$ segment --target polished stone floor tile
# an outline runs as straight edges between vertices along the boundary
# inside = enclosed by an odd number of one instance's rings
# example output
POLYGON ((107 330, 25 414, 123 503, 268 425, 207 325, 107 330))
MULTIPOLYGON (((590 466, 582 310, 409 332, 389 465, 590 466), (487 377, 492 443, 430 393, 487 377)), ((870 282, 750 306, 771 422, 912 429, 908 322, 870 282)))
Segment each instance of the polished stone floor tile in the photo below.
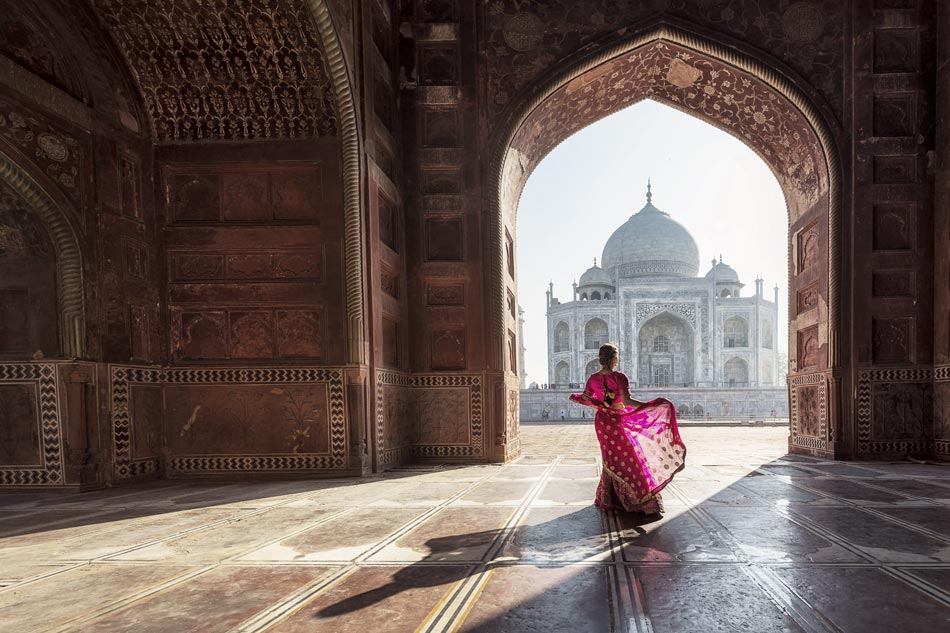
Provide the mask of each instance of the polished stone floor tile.
POLYGON ((318 519, 325 511, 308 508, 275 508, 270 510, 166 541, 130 551, 110 558, 110 560, 135 561, 187 562, 209 564, 244 553, 252 548, 262 540, 302 528, 318 519))
POLYGON ((544 631, 608 632, 616 629, 609 603, 607 575, 605 568, 580 566, 554 567, 515 566, 497 568, 491 571, 485 587, 459 630, 468 633, 498 633, 544 631))
POLYGON ((449 507, 439 511, 428 518, 408 533, 370 557, 369 561, 401 561, 410 562, 421 561, 446 563, 473 562, 480 561, 493 543, 503 535, 501 529, 512 514, 513 509, 500 507, 474 508, 449 507))
POLYGON ((543 562, 555 562, 564 563, 603 560, 611 557, 608 539, 608 532, 601 512, 591 506, 582 508, 570 507, 548 508, 532 508, 527 514, 523 522, 513 533, 500 554, 501 559, 516 560, 534 563, 543 562))
POLYGON ((669 508, 659 521, 649 517, 623 513, 616 516, 618 534, 622 547, 623 560, 633 562, 712 561, 736 561, 737 557, 716 529, 706 529, 685 507, 674 511, 669 508))
POLYGON ((769 598, 743 569, 732 566, 681 566, 677 567, 649 567, 636 569, 643 587, 645 607, 655 633, 679 632, 728 633, 739 631, 762 633, 797 632, 803 629, 769 598))
POLYGON ((850 501, 865 503, 872 505, 883 505, 908 502, 908 498, 895 492, 883 491, 857 482, 839 478, 825 477, 797 478, 792 478, 793 483, 850 501))
POLYGON ((537 485, 536 481, 528 480, 524 481, 520 480, 500 480, 495 479, 480 483, 453 502, 453 505, 491 505, 514 506, 519 505, 529 491, 537 485))
POLYGON ((9 588, 0 593, 0 633, 26 633, 34 631, 44 631, 85 615, 90 615, 97 608, 151 588, 188 572, 190 568, 182 565, 152 566, 87 565, 45 578, 15 589, 9 588))
POLYGON ((206 572, 130 606, 86 624, 87 628, 98 633, 162 633, 172 631, 176 633, 223 633, 305 585, 312 582, 331 570, 318 567, 259 567, 223 566, 206 572), (209 608, 213 608, 214 618, 208 618, 209 608))
POLYGON ((352 561, 388 536, 419 517, 424 510, 417 508, 396 508, 383 510, 376 508, 363 508, 347 512, 316 526, 262 547, 239 557, 239 560, 248 561, 310 562, 315 561, 352 561))
POLYGON ((916 567, 903 569, 904 572, 916 578, 924 581, 938 588, 950 596, 950 568, 926 568, 916 567))
POLYGON ((402 633, 415 630, 423 619, 438 606, 440 599, 456 582, 465 578, 472 572, 472 568, 457 566, 417 566, 403 567, 369 567, 360 569, 318 596, 268 631, 275 633, 312 633, 317 631, 339 633, 402 633))
POLYGON ((804 507, 795 509, 797 513, 840 537, 877 560, 894 563, 911 561, 916 562, 950 562, 950 542, 942 541, 855 508, 833 508, 804 507))
POLYGON ((589 505, 596 492, 599 478, 592 478, 588 479, 550 479, 540 492, 532 504, 538 506, 576 505, 584 506, 589 505))
POLYGON ((811 562, 815 563, 842 562, 860 562, 864 559, 777 512, 743 508, 703 507, 704 511, 708 513, 725 528, 738 547, 749 559, 759 562, 811 562))
POLYGON ((950 625, 950 609, 905 583, 877 569, 792 568, 788 569, 776 569, 774 573, 803 597, 806 602, 818 608, 822 614, 844 633, 899 632, 927 632, 946 631, 950 625), (844 587, 848 599, 842 599, 844 587))

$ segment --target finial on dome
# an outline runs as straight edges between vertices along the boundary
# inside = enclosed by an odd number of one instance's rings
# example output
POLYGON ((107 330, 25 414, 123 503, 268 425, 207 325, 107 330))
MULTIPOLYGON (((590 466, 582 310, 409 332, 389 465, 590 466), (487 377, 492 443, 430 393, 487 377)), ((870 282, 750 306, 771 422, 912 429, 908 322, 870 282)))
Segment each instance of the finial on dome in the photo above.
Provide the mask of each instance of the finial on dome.
POLYGON ((646 196, 647 200, 647 203, 650 204, 652 203, 652 199, 651 184, 650 180, 648 177, 647 192, 646 196))
POLYGON ((594 267, 598 266, 597 265, 597 259, 595 256, 593 260, 594 267))
POLYGON ((723 261, 723 258, 721 254, 720 253, 719 260, 720 265, 723 261))

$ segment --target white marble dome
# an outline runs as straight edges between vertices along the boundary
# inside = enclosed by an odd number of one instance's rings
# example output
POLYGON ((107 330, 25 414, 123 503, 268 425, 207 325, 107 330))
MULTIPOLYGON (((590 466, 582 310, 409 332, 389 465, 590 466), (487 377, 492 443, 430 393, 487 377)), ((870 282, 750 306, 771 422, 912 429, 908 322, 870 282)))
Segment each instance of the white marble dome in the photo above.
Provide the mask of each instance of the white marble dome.
POLYGON ((739 283, 739 278, 738 273, 730 266, 722 262, 720 257, 719 263, 712 259, 712 266, 705 276, 708 279, 713 279, 719 283, 739 283))
POLYGON ((593 266, 583 273, 579 280, 579 287, 594 285, 603 285, 612 286, 612 280, 606 271, 598 265, 595 261, 593 266))
POLYGON ((648 187, 647 203, 641 210, 632 216, 611 235, 603 249, 602 266, 613 278, 655 277, 696 277, 699 269, 699 258, 697 244, 687 229, 652 204, 652 195, 648 187))

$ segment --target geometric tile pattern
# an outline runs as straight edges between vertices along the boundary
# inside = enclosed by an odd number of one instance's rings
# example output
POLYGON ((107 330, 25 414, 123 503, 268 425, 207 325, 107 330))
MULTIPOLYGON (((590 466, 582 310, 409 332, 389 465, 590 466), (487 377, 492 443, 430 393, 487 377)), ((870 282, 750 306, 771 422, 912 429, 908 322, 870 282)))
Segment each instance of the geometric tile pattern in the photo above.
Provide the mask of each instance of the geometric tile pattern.
POLYGON ((346 468, 347 442, 345 389, 342 370, 331 368, 165 368, 120 366, 111 366, 111 385, 113 444, 116 479, 125 479, 160 470, 160 461, 156 458, 137 460, 131 459, 130 390, 131 384, 188 385, 205 384, 278 385, 300 383, 310 384, 322 383, 327 385, 329 409, 329 450, 327 454, 297 453, 281 454, 193 455, 170 457, 168 467, 178 473, 243 472, 273 472, 311 470, 336 470, 346 468))
POLYGON ((0 466, 0 485, 25 486, 64 485, 63 442, 59 398, 60 384, 56 364, 50 363, 0 363, 0 383, 13 384, 35 384, 38 395, 38 404, 39 418, 36 422, 40 427, 42 465, 35 467, 11 466, 0 466))
POLYGON ((596 510, 591 504, 598 477, 598 448, 590 423, 522 425, 523 458, 503 465, 419 466, 398 469, 369 480, 314 480, 238 484, 155 482, 67 497, 39 491, 21 495, 0 507, 0 630, 27 631, 268 631, 569 631, 630 633, 648 631, 943 631, 950 603, 950 485, 945 464, 836 462, 785 454, 787 430, 779 428, 681 428, 690 451, 686 467, 665 491, 666 514, 658 521, 596 510))

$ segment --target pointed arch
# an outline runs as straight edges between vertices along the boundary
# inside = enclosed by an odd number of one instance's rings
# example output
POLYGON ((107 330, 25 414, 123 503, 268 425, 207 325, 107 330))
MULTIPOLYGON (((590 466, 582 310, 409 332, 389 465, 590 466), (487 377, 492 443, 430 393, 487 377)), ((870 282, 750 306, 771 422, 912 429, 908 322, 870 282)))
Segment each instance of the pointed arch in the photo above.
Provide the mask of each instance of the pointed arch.
POLYGON ((346 316, 348 327, 348 361, 363 365, 366 361, 366 352, 364 344, 364 309, 363 230, 361 212, 361 145, 352 83, 346 64, 339 35, 335 27, 326 0, 305 0, 315 22, 334 90, 342 153, 346 316))
MULTIPOLYGON (((843 142, 833 115, 816 91, 780 61, 720 34, 708 36, 681 20, 666 17, 629 29, 617 39, 588 45, 574 57, 561 62, 513 101, 491 140, 489 174, 489 224, 484 257, 490 268, 486 280, 489 368, 504 371, 505 330, 505 298, 515 285, 504 276, 504 235, 514 227, 518 202, 528 176, 545 155, 568 137, 592 123, 646 98, 652 99, 695 116, 737 138, 756 152, 771 169, 784 192, 788 214, 789 297, 814 286, 825 309, 820 313, 812 366, 790 369, 790 375, 829 371, 840 368, 841 306, 842 300, 840 283, 842 170, 839 155, 843 142), (802 251, 809 239, 818 247, 802 251)), ((803 452, 826 451, 830 445, 827 437, 817 444, 797 439, 798 420, 794 413, 790 421, 793 446, 803 452)), ((802 333, 815 325, 790 310, 789 331, 802 333)), ((790 335, 790 357, 796 358, 798 337, 790 335)), ((840 426, 844 414, 837 409, 829 428, 840 426)))
POLYGON ((85 334, 86 330, 84 296, 83 256, 78 237, 64 210, 13 158, 0 148, 0 180, 21 197, 38 216, 47 229, 55 251, 56 261, 56 288, 59 317, 58 322, 59 350, 61 357, 82 358, 85 354, 85 334))

